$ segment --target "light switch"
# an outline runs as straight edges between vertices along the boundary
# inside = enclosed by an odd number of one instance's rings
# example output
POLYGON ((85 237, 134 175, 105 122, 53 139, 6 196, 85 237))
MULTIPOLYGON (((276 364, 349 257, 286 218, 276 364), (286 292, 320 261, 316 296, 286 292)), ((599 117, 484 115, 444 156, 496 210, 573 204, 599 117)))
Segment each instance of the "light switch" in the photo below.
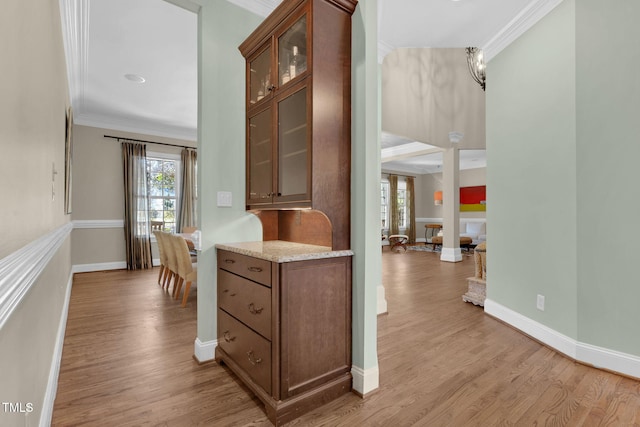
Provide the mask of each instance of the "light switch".
POLYGON ((217 194, 217 206, 220 207, 232 207, 232 193, 227 191, 219 191, 217 194))

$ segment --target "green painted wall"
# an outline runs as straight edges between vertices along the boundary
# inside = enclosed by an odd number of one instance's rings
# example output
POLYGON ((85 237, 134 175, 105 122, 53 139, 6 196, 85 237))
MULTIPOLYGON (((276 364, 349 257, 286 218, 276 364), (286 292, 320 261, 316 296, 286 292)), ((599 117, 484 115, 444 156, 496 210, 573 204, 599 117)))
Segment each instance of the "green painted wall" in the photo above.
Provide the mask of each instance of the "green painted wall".
POLYGON ((487 117, 487 218, 489 255, 487 260, 488 284, 487 297, 494 301, 572 338, 577 338, 577 281, 576 188, 575 1, 565 0, 553 11, 489 62, 487 69, 486 113, 487 117), (546 308, 544 312, 536 310, 536 297, 539 293, 546 297, 546 308))
POLYGON ((638 252, 636 246, 640 232, 637 215, 640 210, 637 170, 640 157, 640 81, 637 75, 640 68, 640 28, 636 22, 640 12, 640 2, 630 0, 609 2, 590 0, 576 1, 577 67, 577 109, 578 245, 578 307, 579 341, 640 356, 640 342, 637 338, 637 328, 640 323, 640 289, 638 277, 638 252))
POLYGON ((640 152, 637 136, 640 132, 640 83, 636 75, 640 66, 639 29, 635 19, 640 13, 640 3, 631 1, 604 2, 593 0, 565 0, 550 14, 490 62, 487 73, 489 77, 487 96, 487 180, 489 204, 487 216, 490 225, 489 290, 489 298, 582 343, 634 355, 640 355, 640 341, 634 339, 640 316, 635 244, 638 236, 635 215, 640 209, 635 171, 640 152), (546 312, 535 310, 536 293, 546 295, 546 312))
POLYGON ((215 340, 217 336, 216 308, 217 298, 215 244, 222 243, 262 240, 261 223, 251 214, 246 213, 244 201, 245 189, 245 61, 237 48, 263 19, 224 0, 209 0, 203 3, 199 16, 199 95, 198 180, 200 228, 202 232, 203 248, 198 261, 198 338, 203 342, 215 340), (233 207, 217 207, 217 191, 232 191, 233 207))
POLYGON ((355 255, 353 259, 353 361, 353 365, 365 370, 377 367, 377 288, 381 283, 380 220, 380 170, 379 67, 377 61, 377 0, 368 0, 364 2, 359 2, 352 19, 352 179, 351 244, 355 255))

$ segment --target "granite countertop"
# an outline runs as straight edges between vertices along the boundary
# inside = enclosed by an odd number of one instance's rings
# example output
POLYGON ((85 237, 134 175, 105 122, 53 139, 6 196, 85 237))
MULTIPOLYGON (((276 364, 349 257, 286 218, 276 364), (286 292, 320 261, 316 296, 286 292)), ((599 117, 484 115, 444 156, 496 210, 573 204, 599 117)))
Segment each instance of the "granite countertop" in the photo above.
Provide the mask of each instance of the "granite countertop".
POLYGON ((236 253, 279 263, 307 260, 329 258, 347 256, 352 256, 353 252, 349 250, 334 251, 329 247, 297 243, 279 240, 272 241, 263 241, 216 244, 216 248, 236 253))

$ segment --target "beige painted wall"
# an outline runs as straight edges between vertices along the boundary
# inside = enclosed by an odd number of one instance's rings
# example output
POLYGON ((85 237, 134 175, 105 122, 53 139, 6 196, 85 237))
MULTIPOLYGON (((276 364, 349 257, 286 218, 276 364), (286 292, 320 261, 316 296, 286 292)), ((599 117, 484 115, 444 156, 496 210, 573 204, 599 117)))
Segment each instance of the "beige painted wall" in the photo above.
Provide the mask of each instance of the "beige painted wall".
MULTIPOLYGON (((433 199, 433 194, 435 191, 442 190, 442 173, 417 175, 415 179, 415 183, 416 225, 416 239, 424 238, 424 224, 432 222, 437 218, 441 223, 443 215, 443 206, 434 206, 433 199), (432 219, 426 221, 420 219, 432 219)), ((460 187, 486 185, 486 168, 478 168, 474 169, 467 169, 460 171, 460 187)), ((460 212, 460 219, 486 219, 486 212, 460 212)), ((382 174, 383 179, 387 178, 388 174, 396 172, 384 171, 383 169, 382 174)))
POLYGON ((450 147, 449 132, 455 131, 464 133, 464 137, 459 145, 461 149, 485 149, 485 93, 469 74, 466 58, 465 49, 402 48, 395 50, 386 56, 382 65, 381 97, 382 101, 382 130, 417 141, 446 148, 450 147))
MULTIPOLYGON (((434 205, 433 200, 433 193, 442 189, 442 173, 426 174, 420 176, 421 186, 421 190, 423 193, 422 205, 417 205, 417 212, 415 216, 425 218, 442 218, 443 214, 443 207, 434 205)), ((460 171, 459 180, 460 187, 486 185, 486 168, 477 168, 475 169, 467 169, 460 171)), ((460 218, 486 218, 486 212, 460 212, 460 218)))
MULTIPOLYGON (((58 1, 44 1, 4 0, 0 17, 0 54, 2 61, 0 84, 0 144, 2 151, 0 158, 0 193, 2 197, 0 244, 0 261, 31 242, 67 224, 71 217, 64 214, 64 168, 65 114, 68 104, 68 90, 58 1), (54 167, 58 172, 54 180, 52 171, 54 167)), ((33 403, 33 413, 9 413, 0 408, 0 426, 38 426, 44 402, 63 307, 70 276, 70 241, 66 238, 51 260, 12 313, 0 331, 0 402, 23 403, 33 403)))
MULTIPOLYGON (((73 194, 74 204, 72 217, 74 221, 94 221, 123 220, 124 202, 121 145, 118 141, 103 136, 107 135, 195 147, 195 142, 104 129, 86 126, 76 125, 74 129, 74 189, 73 194)), ((89 228, 75 229, 72 233, 72 265, 88 265, 125 262, 124 233, 122 226, 116 228, 89 228)), ((147 143, 147 151, 180 154, 181 148, 147 143)), ((158 258, 156 244, 153 245, 154 258, 158 258)))
POLYGON ((0 84, 0 143, 3 151, 0 159, 2 207, 0 214, 2 225, 0 244, 0 259, 66 222, 70 219, 64 213, 64 166, 65 116, 68 103, 66 75, 59 14, 56 2, 7 0, 0 15, 0 54, 2 61, 0 84), (52 183, 52 170, 54 166, 58 173, 52 183), (55 194, 52 198, 52 188, 55 194))

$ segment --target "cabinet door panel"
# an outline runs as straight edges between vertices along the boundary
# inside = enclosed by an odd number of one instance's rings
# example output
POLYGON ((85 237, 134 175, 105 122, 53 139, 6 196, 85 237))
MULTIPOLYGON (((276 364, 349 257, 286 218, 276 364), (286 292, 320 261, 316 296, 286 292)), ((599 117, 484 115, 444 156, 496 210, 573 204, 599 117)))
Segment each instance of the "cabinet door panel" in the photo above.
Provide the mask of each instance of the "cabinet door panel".
POLYGON ((249 61, 249 68, 248 72, 249 76, 249 86, 248 90, 249 98, 249 104, 252 105, 271 95, 273 82, 271 80, 271 64, 272 60, 271 55, 271 47, 269 46, 256 56, 256 57, 249 61))
POLYGON ((283 99, 278 102, 278 192, 277 197, 284 198, 295 195, 304 195, 308 193, 309 151, 309 134, 307 102, 308 90, 306 86, 283 99))
POLYGON ((308 55, 307 48, 307 15, 305 14, 286 30, 278 39, 278 69, 279 85, 282 86, 299 77, 307 71, 307 59, 308 55))
POLYGON ((269 108, 249 118, 248 131, 248 140, 249 148, 247 152, 248 176, 247 180, 248 190, 247 194, 248 204, 255 203, 270 203, 272 199, 273 187, 273 156, 272 133, 272 118, 271 109, 269 108))
POLYGON ((347 257, 309 261, 303 261, 281 264, 281 331, 280 356, 282 380, 281 385, 281 399, 302 393, 325 382, 349 372, 351 367, 351 259, 347 257))

